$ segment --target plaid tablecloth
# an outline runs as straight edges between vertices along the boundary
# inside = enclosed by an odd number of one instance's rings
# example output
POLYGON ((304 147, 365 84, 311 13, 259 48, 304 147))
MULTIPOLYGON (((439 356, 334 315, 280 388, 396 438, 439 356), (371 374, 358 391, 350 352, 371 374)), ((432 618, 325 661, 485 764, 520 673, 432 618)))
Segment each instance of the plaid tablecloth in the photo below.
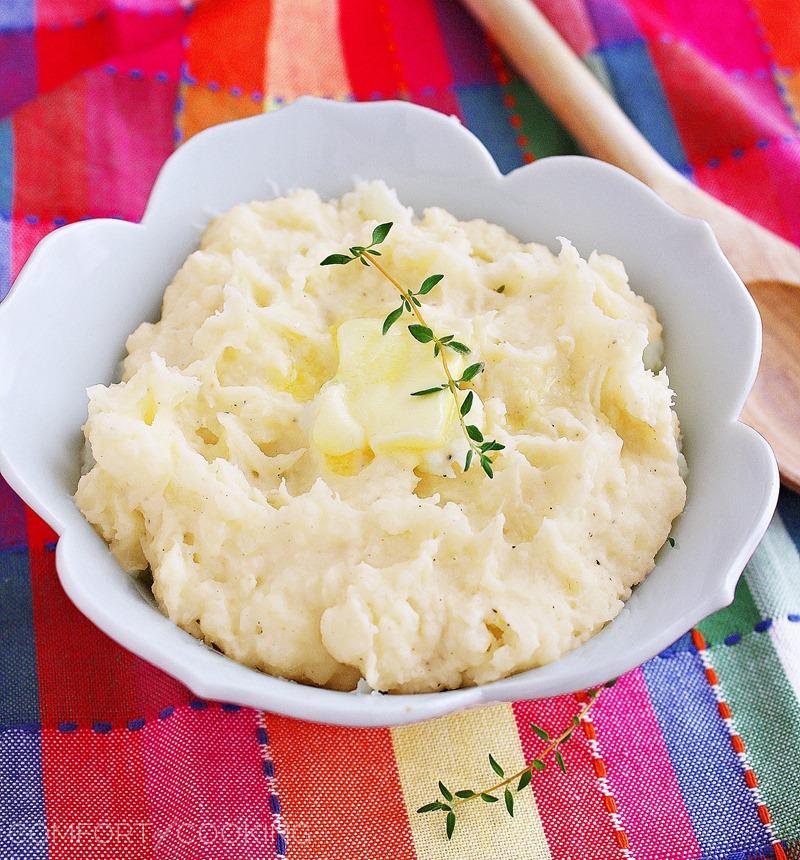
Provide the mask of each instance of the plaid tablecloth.
MULTIPOLYGON (((55 579, 53 533, 0 483, 0 858, 134 859, 287 857, 320 860, 440 858, 707 859, 800 856, 800 501, 784 492, 778 514, 740 584, 735 602, 605 693, 569 746, 569 774, 548 768, 519 798, 513 820, 496 804, 466 818, 448 844, 438 818, 412 812, 434 795, 437 778, 463 783, 488 780, 488 751, 511 766, 539 749, 528 722, 556 729, 576 708, 574 697, 498 706, 399 730, 353 730, 302 723, 225 704, 196 700, 183 686, 111 643, 71 607, 55 579)), ((180 142, 213 123, 275 109, 305 92, 343 99, 406 98, 458 116, 485 141, 503 171, 551 154, 576 151, 574 144, 455 0, 204 0, 196 5, 168 0, 0 0, 0 299, 38 239, 61 224, 98 215, 138 219, 159 165, 180 142)), ((701 185, 792 240, 800 239, 800 165, 797 110, 800 105, 800 6, 793 0, 549 0, 540 4, 662 154, 701 185)))

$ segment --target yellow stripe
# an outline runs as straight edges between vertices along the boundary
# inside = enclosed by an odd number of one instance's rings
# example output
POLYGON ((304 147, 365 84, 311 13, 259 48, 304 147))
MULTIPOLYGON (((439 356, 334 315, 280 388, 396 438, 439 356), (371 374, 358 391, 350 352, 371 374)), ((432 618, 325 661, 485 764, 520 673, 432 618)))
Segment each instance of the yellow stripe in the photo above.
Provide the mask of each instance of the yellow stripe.
POLYGON ((267 46, 265 94, 289 101, 303 94, 308 94, 341 99, 348 95, 350 90, 339 34, 338 0, 273 0, 270 31, 267 46))
POLYGON ((550 854, 532 791, 528 788, 515 795, 514 819, 508 816, 503 801, 489 805, 480 800, 471 801, 459 807, 457 826, 452 842, 446 841, 443 811, 417 815, 415 810, 426 803, 440 798, 437 785, 440 778, 451 791, 470 789, 477 791, 500 781, 488 764, 488 754, 492 753, 508 775, 524 768, 525 762, 511 705, 496 705, 425 723, 393 729, 392 735, 398 770, 416 849, 419 860, 482 860, 505 857, 521 860, 549 860, 550 854))

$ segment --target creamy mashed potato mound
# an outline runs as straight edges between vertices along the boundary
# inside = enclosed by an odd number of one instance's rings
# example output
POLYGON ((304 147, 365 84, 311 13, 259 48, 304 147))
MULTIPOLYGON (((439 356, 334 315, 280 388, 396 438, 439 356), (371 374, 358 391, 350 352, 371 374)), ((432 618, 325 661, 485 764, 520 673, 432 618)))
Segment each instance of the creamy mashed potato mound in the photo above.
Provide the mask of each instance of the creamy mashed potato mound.
POLYGON ((75 500, 127 571, 152 571, 154 597, 169 619, 236 660, 278 676, 343 690, 354 689, 362 677, 374 690, 415 693, 482 683, 555 660, 603 628, 649 571, 685 501, 678 422, 661 356, 661 329, 653 308, 631 290, 621 261, 595 252, 585 261, 566 239, 557 255, 541 245, 522 243, 498 226, 480 220, 461 222, 441 208, 428 208, 418 220, 385 184, 376 180, 328 203, 307 189, 267 202, 240 205, 213 221, 166 291, 160 322, 142 324, 128 339, 121 383, 89 389, 89 416, 83 431, 92 451, 75 500), (487 367, 472 383, 476 395, 469 420, 506 447, 495 457, 493 481, 477 467, 462 471, 466 446, 449 393, 413 399, 409 392, 443 380, 430 346, 413 341, 403 319, 383 338, 380 322, 398 303, 398 294, 376 270, 358 264, 320 267, 322 258, 368 242, 375 224, 394 221, 380 260, 405 286, 415 289, 431 273, 446 277, 425 299, 424 310, 435 332, 456 334, 487 367))

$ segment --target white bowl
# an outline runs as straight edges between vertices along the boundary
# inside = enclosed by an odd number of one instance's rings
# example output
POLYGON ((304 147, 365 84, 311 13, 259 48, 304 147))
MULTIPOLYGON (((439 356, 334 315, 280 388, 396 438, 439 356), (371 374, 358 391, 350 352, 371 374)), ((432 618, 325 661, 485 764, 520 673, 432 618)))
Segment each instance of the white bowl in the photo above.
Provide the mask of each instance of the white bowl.
POLYGON ((641 183, 605 163, 578 157, 551 157, 503 176, 482 144, 453 118, 401 102, 348 104, 305 98, 278 112, 214 127, 191 139, 168 160, 156 183, 142 224, 100 219, 63 227, 40 242, 0 310, 0 469, 13 488, 60 534, 56 562, 62 586, 79 609, 116 641, 185 683, 198 696, 238 703, 310 720, 358 726, 382 726, 422 720, 481 703, 541 697, 577 690, 621 674, 658 653, 705 616, 731 601, 738 576, 764 533, 777 499, 778 479, 774 457, 763 438, 736 420, 754 379, 760 352, 760 320, 752 300, 720 251, 708 225, 675 212, 641 183), (78 478, 87 385, 113 380, 127 335, 144 320, 157 318, 163 290, 196 243, 210 215, 247 200, 272 198, 297 187, 310 187, 331 198, 350 190, 354 178, 382 178, 418 210, 436 203, 463 219, 480 217, 501 224, 519 237, 556 246, 555 237, 567 236, 584 255, 596 248, 623 259, 635 290, 655 306, 666 331, 666 360, 682 424, 689 469, 687 508, 674 527, 675 548, 665 547, 648 579, 638 587, 618 617, 584 646, 555 663, 480 687, 420 695, 357 695, 308 687, 246 669, 202 644, 163 617, 116 561, 72 501, 78 478))

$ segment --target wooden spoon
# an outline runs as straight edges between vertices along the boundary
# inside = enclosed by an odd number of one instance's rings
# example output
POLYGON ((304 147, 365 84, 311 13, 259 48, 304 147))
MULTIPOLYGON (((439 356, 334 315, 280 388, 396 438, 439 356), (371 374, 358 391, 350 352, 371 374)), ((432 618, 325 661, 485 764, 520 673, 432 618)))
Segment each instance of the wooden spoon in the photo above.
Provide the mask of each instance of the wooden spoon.
POLYGON ((463 0, 528 81, 587 152, 620 167, 647 184, 677 210, 709 222, 725 254, 757 303, 763 322, 763 352, 757 381, 742 414, 743 420, 761 433, 773 447, 784 484, 800 493, 800 287, 800 250, 690 183, 654 150, 609 94, 530 0, 463 0))

